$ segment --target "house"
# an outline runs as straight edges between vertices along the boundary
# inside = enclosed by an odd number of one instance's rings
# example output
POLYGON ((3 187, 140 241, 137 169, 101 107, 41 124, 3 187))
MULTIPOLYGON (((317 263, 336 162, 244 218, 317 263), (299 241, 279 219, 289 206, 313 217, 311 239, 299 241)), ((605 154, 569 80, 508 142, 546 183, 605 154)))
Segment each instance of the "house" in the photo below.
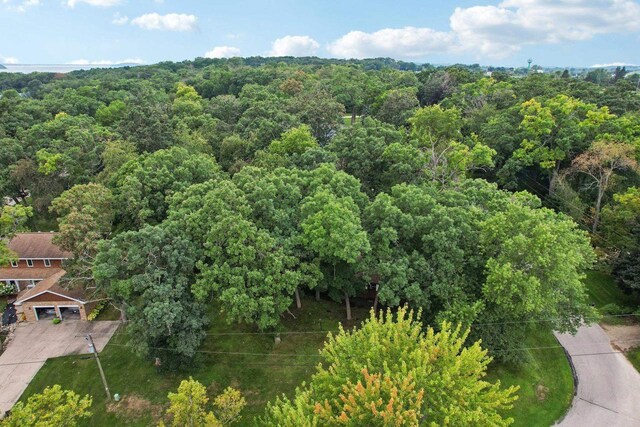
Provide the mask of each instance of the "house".
POLYGON ((18 320, 37 321, 56 317, 62 320, 85 320, 95 304, 87 301, 82 290, 68 290, 60 286, 60 281, 66 273, 62 267, 64 261, 72 257, 71 253, 64 251, 52 242, 56 233, 50 232, 17 233, 9 243, 8 248, 17 254, 18 259, 11 262, 11 265, 0 269, 0 280, 15 287, 17 295, 14 305, 18 320))
POLYGON ((24 290, 18 295, 14 304, 18 319, 29 321, 37 321, 51 319, 56 317, 62 320, 87 320, 87 316, 95 306, 95 302, 91 302, 87 301, 82 290, 71 290, 63 289, 59 284, 60 279, 67 273, 60 269, 57 273, 41 281, 33 287, 24 290))
POLYGON ((40 282, 60 272, 62 268, 63 261, 72 257, 71 253, 64 251, 51 241, 56 233, 50 232, 17 233, 8 244, 8 248, 18 255, 18 260, 12 261, 10 266, 0 269, 0 280, 16 287, 16 293, 34 287, 40 282))

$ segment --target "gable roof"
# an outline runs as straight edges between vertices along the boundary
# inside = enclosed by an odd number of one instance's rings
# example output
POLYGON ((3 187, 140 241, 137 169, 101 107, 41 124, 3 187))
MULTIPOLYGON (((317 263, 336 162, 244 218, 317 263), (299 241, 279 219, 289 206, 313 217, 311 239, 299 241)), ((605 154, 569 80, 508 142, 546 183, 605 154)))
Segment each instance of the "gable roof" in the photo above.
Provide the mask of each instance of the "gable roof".
POLYGON ((41 295, 48 292, 49 293, 64 297, 69 298, 84 304, 84 292, 80 290, 69 290, 63 289, 59 284, 59 280, 67 273, 63 270, 60 270, 59 272, 43 280, 34 287, 30 289, 25 290, 19 294, 15 303, 16 304, 20 304, 39 295, 41 295))
POLYGON ((0 268, 0 280, 40 280, 45 279, 63 270, 59 268, 17 268, 9 267, 7 268, 0 268))
POLYGON ((14 236, 8 244, 8 248, 17 254, 20 259, 61 259, 72 258, 72 254, 68 252, 64 251, 52 242, 53 237, 58 233, 50 232, 30 232, 26 233, 19 233, 14 236))

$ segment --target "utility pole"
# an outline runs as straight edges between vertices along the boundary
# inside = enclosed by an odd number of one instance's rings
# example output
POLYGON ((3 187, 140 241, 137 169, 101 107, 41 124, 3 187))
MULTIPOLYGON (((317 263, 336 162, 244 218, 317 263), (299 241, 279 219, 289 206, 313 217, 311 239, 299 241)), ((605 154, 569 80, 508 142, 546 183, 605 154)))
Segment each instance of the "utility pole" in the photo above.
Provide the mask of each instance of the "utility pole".
POLYGON ((91 334, 87 334, 86 339, 89 343, 89 349, 93 354, 97 363, 101 377, 104 388, 107 396, 107 400, 109 401, 111 400, 111 396, 106 379, 103 369, 100 362, 97 350, 94 344, 93 338, 92 338, 91 334))

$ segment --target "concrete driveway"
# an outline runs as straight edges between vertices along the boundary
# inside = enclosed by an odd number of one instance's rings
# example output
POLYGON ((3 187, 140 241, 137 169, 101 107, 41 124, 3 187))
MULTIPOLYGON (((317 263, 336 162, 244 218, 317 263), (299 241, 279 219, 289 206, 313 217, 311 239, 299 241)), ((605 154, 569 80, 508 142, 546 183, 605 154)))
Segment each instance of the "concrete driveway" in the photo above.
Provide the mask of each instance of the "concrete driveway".
POLYGON ((0 416, 10 409, 20 397, 30 382, 47 359, 67 355, 88 353, 88 345, 84 337, 87 333, 91 333, 99 352, 103 349, 119 325, 119 321, 74 321, 68 320, 56 325, 48 321, 18 324, 16 328, 14 337, 5 351, 0 357, 0 416))
POLYGON ((640 375, 622 353, 618 352, 611 346, 609 337, 598 324, 587 327, 581 327, 575 336, 568 334, 556 334, 557 338, 570 355, 578 378, 577 392, 567 416, 557 425, 564 427, 640 427, 640 375))

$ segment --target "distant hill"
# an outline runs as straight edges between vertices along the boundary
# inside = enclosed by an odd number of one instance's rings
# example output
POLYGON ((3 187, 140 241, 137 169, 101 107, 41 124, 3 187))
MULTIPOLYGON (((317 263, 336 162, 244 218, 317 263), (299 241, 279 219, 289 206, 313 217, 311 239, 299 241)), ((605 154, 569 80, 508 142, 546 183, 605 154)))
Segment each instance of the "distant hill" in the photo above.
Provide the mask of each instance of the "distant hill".
POLYGON ((0 69, 6 69, 6 67, 4 65, 0 64, 0 69))

